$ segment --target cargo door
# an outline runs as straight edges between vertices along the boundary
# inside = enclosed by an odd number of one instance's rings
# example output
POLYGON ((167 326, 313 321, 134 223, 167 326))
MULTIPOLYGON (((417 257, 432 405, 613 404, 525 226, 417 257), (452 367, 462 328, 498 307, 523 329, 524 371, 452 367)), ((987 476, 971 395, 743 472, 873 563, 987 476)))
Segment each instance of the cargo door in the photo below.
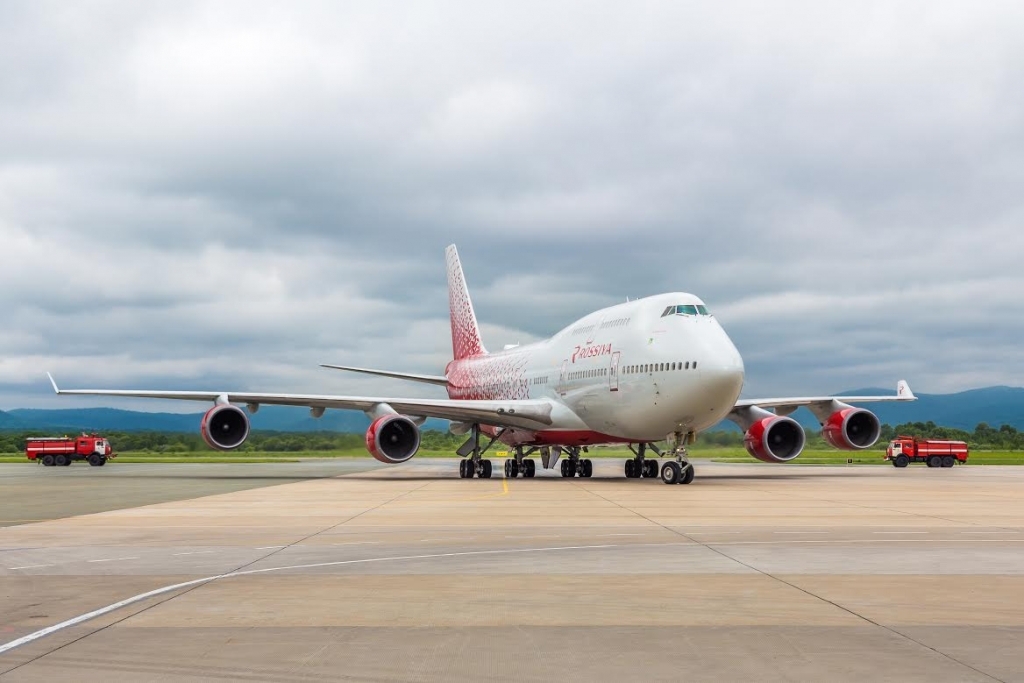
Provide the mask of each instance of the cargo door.
POLYGON ((609 390, 613 392, 618 391, 618 376, 619 370, 620 352, 617 351, 612 353, 609 376, 609 390))

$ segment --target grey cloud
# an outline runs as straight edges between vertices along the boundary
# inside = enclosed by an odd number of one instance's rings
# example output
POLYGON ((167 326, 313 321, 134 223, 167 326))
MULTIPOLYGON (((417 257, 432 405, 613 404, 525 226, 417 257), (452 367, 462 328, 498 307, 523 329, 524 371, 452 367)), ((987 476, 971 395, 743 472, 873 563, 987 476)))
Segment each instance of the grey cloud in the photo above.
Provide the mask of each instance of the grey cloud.
POLYGON ((1024 131, 1022 9, 1016 3, 658 3, 521 3, 499 7, 460 2, 359 7, 322 3, 100 3, 4 3, 0 13, 0 299, 8 325, 0 337, 0 408, 45 400, 23 389, 46 368, 83 382, 186 386, 200 380, 247 388, 419 392, 422 388, 324 373, 315 364, 329 361, 437 372, 449 355, 442 247, 457 241, 489 347, 543 337, 596 307, 661 291, 692 290, 711 304, 747 358, 749 393, 807 393, 890 383, 904 374, 921 390, 951 390, 993 383, 1022 384, 1020 273, 1024 131))

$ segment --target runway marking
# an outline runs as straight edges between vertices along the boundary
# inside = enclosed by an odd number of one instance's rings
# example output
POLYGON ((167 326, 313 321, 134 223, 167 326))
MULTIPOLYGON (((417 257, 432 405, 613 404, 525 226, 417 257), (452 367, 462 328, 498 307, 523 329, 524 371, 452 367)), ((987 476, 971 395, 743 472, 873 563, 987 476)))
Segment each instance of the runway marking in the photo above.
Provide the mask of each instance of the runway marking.
POLYGON ((874 531, 873 534, 927 534, 931 532, 925 531, 874 531))
POLYGON ((135 560, 140 558, 136 556, 136 557, 110 558, 89 560, 86 562, 92 563, 96 563, 116 561, 120 561, 135 560))
POLYGON ((825 531, 776 531, 772 533, 779 534, 826 534, 831 532, 825 531))
POLYGON ((180 556, 200 554, 205 554, 214 553, 218 551, 212 550, 205 550, 203 551, 196 551, 176 553, 172 554, 175 556, 180 556))
POLYGON ((35 565, 31 565, 15 567, 8 567, 7 570, 17 570, 35 568, 50 567, 55 565, 52 564, 39 564, 35 565))
POLYGON ((80 624, 138 602, 176 590, 200 585, 221 579, 289 570, 318 568, 347 565, 468 556, 472 556, 599 549, 618 547, 613 545, 589 545, 585 546, 570 546, 470 551, 357 559, 275 567, 226 573, 202 578, 167 586, 136 595, 42 629, 12 641, 0 645, 0 655, 11 650, 67 628, 80 624))
POLYGON ((256 547, 255 549, 257 550, 270 549, 278 549, 287 547, 288 546, 280 545, 275 546, 256 547))

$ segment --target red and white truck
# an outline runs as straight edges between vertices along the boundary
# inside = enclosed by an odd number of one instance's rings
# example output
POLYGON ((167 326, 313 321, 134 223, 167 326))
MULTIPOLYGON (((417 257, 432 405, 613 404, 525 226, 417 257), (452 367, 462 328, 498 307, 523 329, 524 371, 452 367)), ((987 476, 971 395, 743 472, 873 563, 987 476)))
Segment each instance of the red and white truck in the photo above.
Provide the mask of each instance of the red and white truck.
POLYGON ((924 462, 930 467, 952 467, 957 464, 965 464, 968 457, 968 445, 962 441, 927 439, 920 439, 908 436, 897 436, 889 445, 886 452, 885 459, 891 461, 895 467, 905 467, 912 462, 924 462))
POLYGON ((112 450, 108 440, 96 434, 83 435, 75 437, 34 437, 26 439, 26 455, 29 460, 33 460, 46 466, 66 466, 77 460, 87 460, 91 466, 102 466, 106 464, 107 460, 116 457, 112 450))

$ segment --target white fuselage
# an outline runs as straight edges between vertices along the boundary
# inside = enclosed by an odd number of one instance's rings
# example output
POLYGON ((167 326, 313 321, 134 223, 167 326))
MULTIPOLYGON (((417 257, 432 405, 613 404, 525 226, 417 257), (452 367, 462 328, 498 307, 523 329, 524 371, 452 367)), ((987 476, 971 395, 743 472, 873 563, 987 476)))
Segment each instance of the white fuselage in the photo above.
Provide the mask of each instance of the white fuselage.
POLYGON ((554 402, 553 425, 541 431, 512 430, 502 436, 507 443, 560 444, 564 445, 661 440, 671 433, 699 432, 721 421, 733 408, 743 386, 744 368, 740 354, 715 318, 707 313, 702 301, 691 294, 673 293, 650 297, 599 310, 579 320, 545 341, 451 362, 446 370, 451 399, 524 399, 549 398, 554 402))

